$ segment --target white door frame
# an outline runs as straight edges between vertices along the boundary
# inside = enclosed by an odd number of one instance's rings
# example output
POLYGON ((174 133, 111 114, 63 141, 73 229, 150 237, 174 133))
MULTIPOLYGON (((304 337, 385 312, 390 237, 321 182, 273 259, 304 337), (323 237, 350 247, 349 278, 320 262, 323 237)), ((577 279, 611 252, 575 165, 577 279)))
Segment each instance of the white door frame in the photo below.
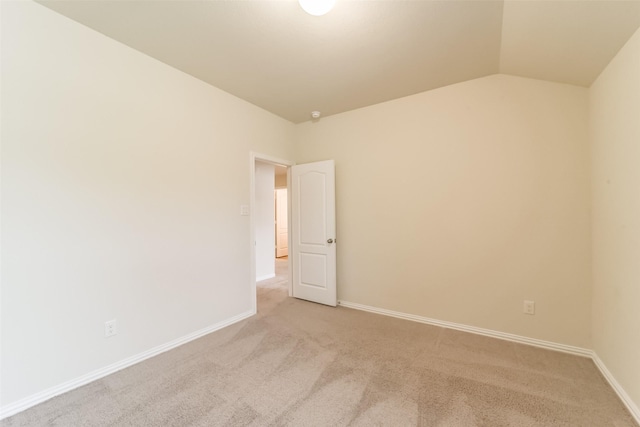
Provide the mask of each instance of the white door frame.
MULTIPOLYGON (((288 193, 290 193, 291 183, 290 167, 296 164, 291 161, 251 151, 250 154, 250 197, 249 204, 250 226, 250 238, 249 242, 250 246, 251 261, 250 276, 250 286, 252 302, 252 310, 254 314, 257 313, 257 294, 256 275, 255 220, 254 210, 255 208, 255 165, 257 161, 268 163, 278 166, 282 166, 287 167, 287 187, 288 193)), ((292 296, 292 257, 288 256, 288 290, 289 296, 292 296)), ((291 249, 291 222, 289 221, 287 226, 288 230, 288 245, 291 249)), ((289 197, 287 203, 287 214, 290 219, 291 216, 291 202, 289 197)), ((274 263, 275 261, 275 252, 274 254, 274 263)))

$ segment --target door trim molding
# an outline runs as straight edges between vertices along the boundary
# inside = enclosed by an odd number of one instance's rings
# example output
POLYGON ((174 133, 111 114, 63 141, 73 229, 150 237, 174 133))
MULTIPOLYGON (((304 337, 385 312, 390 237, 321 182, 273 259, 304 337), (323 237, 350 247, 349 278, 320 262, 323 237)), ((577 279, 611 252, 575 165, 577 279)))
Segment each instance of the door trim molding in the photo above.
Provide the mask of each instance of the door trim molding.
MULTIPOLYGON (((290 193, 291 184, 290 169, 295 163, 291 161, 266 154, 250 151, 250 184, 249 207, 249 226, 250 230, 249 235, 250 261, 250 291, 251 305, 253 313, 257 313, 256 264, 255 237, 255 217, 254 213, 255 209, 255 165, 256 161, 268 163, 278 166, 282 166, 287 167, 287 189, 290 193)), ((292 257, 288 256, 288 270, 289 296, 292 296, 292 257)), ((289 221, 288 226, 288 246, 291 247, 291 226, 289 221)), ((290 218, 291 213, 291 204, 289 199, 287 211, 290 218)))

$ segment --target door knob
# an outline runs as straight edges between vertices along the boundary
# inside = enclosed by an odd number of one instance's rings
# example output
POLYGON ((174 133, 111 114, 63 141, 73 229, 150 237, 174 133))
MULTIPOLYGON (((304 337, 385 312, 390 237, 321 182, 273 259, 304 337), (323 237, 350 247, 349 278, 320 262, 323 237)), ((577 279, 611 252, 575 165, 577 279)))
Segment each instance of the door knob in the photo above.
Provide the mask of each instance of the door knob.
POLYGON ((330 238, 330 239, 327 240, 327 243, 331 244, 332 242, 333 244, 334 240, 330 238))

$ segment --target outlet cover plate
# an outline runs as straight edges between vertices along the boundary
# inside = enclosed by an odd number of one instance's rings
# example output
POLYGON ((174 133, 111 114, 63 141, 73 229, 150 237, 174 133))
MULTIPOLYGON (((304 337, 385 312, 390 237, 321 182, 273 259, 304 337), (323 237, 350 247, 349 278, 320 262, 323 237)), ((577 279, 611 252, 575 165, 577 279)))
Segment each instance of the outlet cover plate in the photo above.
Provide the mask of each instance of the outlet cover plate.
POLYGON ((105 337, 109 337, 113 336, 117 334, 117 330, 116 328, 117 324, 115 319, 105 322, 105 329, 104 331, 105 337))
POLYGON ((524 302, 523 311, 525 314, 534 315, 535 313, 535 303, 536 302, 532 301, 525 300, 524 302))

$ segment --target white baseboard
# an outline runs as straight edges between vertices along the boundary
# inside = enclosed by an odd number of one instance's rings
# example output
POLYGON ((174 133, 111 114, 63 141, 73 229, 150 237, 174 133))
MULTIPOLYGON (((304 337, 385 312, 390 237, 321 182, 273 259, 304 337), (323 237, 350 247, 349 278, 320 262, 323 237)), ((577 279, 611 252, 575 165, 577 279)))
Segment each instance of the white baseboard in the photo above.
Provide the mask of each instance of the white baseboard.
MULTIPOLYGON (((438 320, 410 314, 343 301, 338 301, 339 305, 346 307, 427 324, 458 330, 563 352, 591 358, 602 374, 617 394, 636 421, 640 424, 640 410, 593 350, 541 340, 450 322, 438 320)), ((236 316, 131 357, 43 391, 0 408, 0 420, 15 414, 52 398, 155 356, 252 316, 255 312, 249 311, 236 316)))
POLYGON ((618 395, 637 423, 640 424, 640 408, 634 403, 630 397, 618 382, 595 352, 593 352, 592 358, 595 364, 608 382, 618 395))
POLYGON ((592 350, 548 341, 536 339, 498 331, 445 321, 433 319, 421 316, 388 310, 345 301, 339 301, 339 305, 346 307, 413 321, 481 335, 539 347, 572 354, 587 357, 591 357, 593 353, 592 350))
POLYGON ((345 307, 403 319, 472 333, 534 346, 543 348, 591 358, 597 367, 634 418, 640 425, 640 410, 593 350, 556 343, 482 328, 428 318, 424 317, 345 301, 339 301, 338 304, 345 307))
POLYGON ((72 380, 63 383, 4 406, 0 408, 0 420, 25 410, 40 403, 94 381, 172 349, 187 343, 208 334, 238 322, 254 315, 255 311, 248 311, 192 333, 115 363, 94 371, 72 380))
POLYGON ((257 277, 256 280, 256 282, 273 278, 276 276, 274 272, 273 274, 269 274, 257 277))

